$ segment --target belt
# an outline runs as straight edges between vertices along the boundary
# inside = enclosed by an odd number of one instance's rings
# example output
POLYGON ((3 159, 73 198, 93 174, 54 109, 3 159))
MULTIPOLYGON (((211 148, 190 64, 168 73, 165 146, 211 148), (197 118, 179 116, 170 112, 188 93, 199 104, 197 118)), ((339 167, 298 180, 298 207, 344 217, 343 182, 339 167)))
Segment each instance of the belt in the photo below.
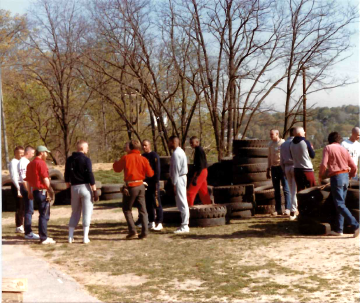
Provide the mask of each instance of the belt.
POLYGON ((328 177, 332 177, 343 173, 349 173, 349 171, 348 170, 344 170, 342 171, 338 171, 328 175, 330 176, 328 177))
POLYGON ((43 191, 47 192, 49 190, 45 189, 33 188, 33 191, 39 190, 37 191, 43 191))
POLYGON ((135 180, 131 181, 126 181, 126 184, 136 183, 143 182, 143 180, 135 180))

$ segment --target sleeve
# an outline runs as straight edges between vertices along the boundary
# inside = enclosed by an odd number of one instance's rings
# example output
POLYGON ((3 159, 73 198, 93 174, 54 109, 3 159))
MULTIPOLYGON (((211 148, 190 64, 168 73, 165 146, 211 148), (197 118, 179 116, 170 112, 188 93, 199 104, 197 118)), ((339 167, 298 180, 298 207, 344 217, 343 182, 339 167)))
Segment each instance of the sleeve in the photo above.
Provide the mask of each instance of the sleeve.
POLYGON ((18 190, 20 190, 20 187, 18 182, 19 180, 19 173, 17 167, 17 166, 14 162, 16 161, 11 161, 9 165, 9 171, 11 179, 13 183, 18 190))
POLYGON ((114 171, 117 172, 122 172, 124 170, 125 166, 125 156, 124 156, 119 160, 114 162, 113 167, 114 171))
POLYGON ((88 158, 87 157, 86 162, 88 174, 88 178, 90 185, 94 185, 95 184, 95 180, 94 175, 92 171, 92 163, 90 159, 88 158))
POLYGON ((45 162, 43 163, 41 163, 40 168, 39 175, 41 178, 42 179, 49 178, 49 175, 47 166, 45 162))
POLYGON ((306 143, 309 154, 309 155, 313 160, 315 157, 315 152, 311 146, 310 142, 307 140, 305 140, 305 144, 306 143))
POLYGON ((155 161, 156 161, 155 165, 156 163, 155 170, 155 179, 157 183, 160 181, 161 168, 160 167, 160 158, 156 153, 155 161))
POLYGON ((350 155, 349 153, 345 153, 347 154, 347 158, 348 164, 351 169, 351 171, 349 173, 349 177, 351 177, 351 178, 355 176, 357 171, 357 167, 350 155))
POLYGON ((328 162, 328 152, 326 147, 324 147, 323 152, 322 163, 321 161, 319 172, 319 176, 323 176, 324 175, 327 168, 328 162))
POLYGON ((71 157, 70 157, 66 160, 65 169, 64 175, 65 179, 65 182, 70 183, 70 179, 71 163, 71 157))
POLYGON ((178 161, 177 156, 174 151, 174 153, 172 155, 171 160, 170 171, 170 175, 173 185, 176 185, 178 181, 179 173, 177 165, 178 161))
POLYGON ((142 157, 143 162, 145 170, 145 174, 147 177, 151 177, 154 176, 154 172, 150 165, 149 160, 144 157, 142 157))

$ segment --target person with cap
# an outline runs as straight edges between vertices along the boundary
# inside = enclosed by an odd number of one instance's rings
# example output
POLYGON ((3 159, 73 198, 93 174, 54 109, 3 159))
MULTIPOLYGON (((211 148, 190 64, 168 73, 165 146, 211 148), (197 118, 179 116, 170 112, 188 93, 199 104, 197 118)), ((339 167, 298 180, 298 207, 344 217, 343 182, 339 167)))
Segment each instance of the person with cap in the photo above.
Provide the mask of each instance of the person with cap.
POLYGON ((319 172, 319 181, 320 183, 326 172, 330 178, 330 182, 332 199, 335 205, 337 213, 337 217, 335 229, 328 234, 332 236, 341 236, 343 233, 344 220, 354 228, 354 237, 359 237, 359 224, 346 206, 345 201, 349 184, 349 179, 355 176, 357 168, 353 160, 348 152, 344 147, 340 145, 341 137, 336 131, 329 134, 328 139, 329 144, 323 148, 323 156, 319 172))
POLYGON ((24 233, 24 206, 20 190, 19 179, 19 172, 18 168, 19 160, 23 157, 24 153, 24 148, 21 146, 16 146, 14 150, 14 158, 10 161, 9 165, 9 169, 10 177, 12 182, 11 187, 11 191, 13 196, 15 200, 15 222, 16 226, 15 233, 24 233))
POLYGON ((181 214, 182 221, 181 225, 178 229, 173 232, 176 234, 181 234, 190 232, 189 225, 189 220, 190 216, 186 190, 187 184, 187 178, 188 168, 186 155, 184 151, 180 146, 180 139, 176 136, 172 136, 169 138, 168 145, 169 149, 173 151, 171 158, 170 167, 170 176, 174 189, 176 204, 181 214))
POLYGON ((41 244, 55 244, 56 242, 52 238, 48 237, 47 228, 47 223, 50 218, 50 203, 54 198, 54 192, 50 184, 50 180, 49 176, 48 169, 46 162, 47 157, 50 152, 45 146, 37 146, 36 151, 35 158, 28 164, 27 168, 25 181, 27 181, 30 189, 28 197, 32 200, 38 205, 39 211, 39 235, 41 244))
POLYGON ((92 164, 90 159, 86 155, 89 149, 88 142, 81 140, 77 142, 77 151, 72 153, 72 155, 67 159, 65 167, 65 181, 68 188, 71 187, 71 205, 72 211, 69 223, 69 231, 68 242, 73 244, 74 238, 74 231, 79 222, 81 216, 82 214, 83 238, 83 243, 86 244, 90 242, 89 237, 89 233, 91 218, 93 210, 93 202, 99 200, 96 187, 95 180, 92 170, 92 164))
POLYGON ((290 135, 280 147, 280 164, 287 180, 288 186, 289 186, 291 206, 290 207, 290 220, 295 220, 297 216, 296 217, 297 210, 296 183, 294 173, 294 165, 290 150, 290 145, 295 135, 296 128, 290 128, 290 135))
POLYGON ((282 215, 283 213, 281 205, 281 184, 285 198, 285 214, 290 216, 290 193, 288 183, 283 170, 280 164, 280 149, 285 140, 280 138, 278 129, 271 129, 270 132, 270 137, 271 141, 268 148, 268 158, 267 179, 272 179, 272 181, 275 193, 275 212, 272 213, 273 216, 282 215))
POLYGON ((149 226, 148 226, 150 230, 159 231, 163 229, 162 222, 163 224, 163 211, 161 203, 160 194, 160 188, 159 184, 160 178, 160 159, 158 154, 151 149, 151 142, 146 139, 142 141, 142 145, 144 152, 142 155, 144 157, 148 160, 153 171, 154 171, 154 175, 152 177, 148 177, 144 180, 148 185, 145 193, 145 197, 147 212, 148 214, 149 226), (156 214, 156 221, 155 218, 155 212, 156 214))
POLYGON ((26 146, 24 156, 20 159, 18 164, 19 176, 19 180, 20 190, 22 197, 24 205, 25 211, 24 221, 25 233, 25 239, 36 240, 40 239, 38 235, 32 232, 32 216, 34 212, 34 207, 33 200, 29 198, 28 194, 29 190, 29 186, 27 181, 25 181, 26 177, 26 173, 28 164, 30 163, 30 159, 34 158, 35 149, 30 146, 26 146))
POLYGON ((190 182, 189 186, 187 190, 187 200, 189 206, 193 206, 197 193, 199 193, 200 201, 201 199, 202 204, 212 204, 211 199, 208 191, 207 180, 208 173, 207 166, 207 162, 206 155, 203 149, 200 145, 199 139, 195 136, 190 138, 190 146, 195 150, 194 157, 194 163, 190 171, 191 175, 189 176, 190 182))
POLYGON ((129 146, 131 151, 119 160, 114 162, 113 167, 114 171, 119 173, 124 171, 124 179, 126 188, 123 191, 123 211, 128 227, 129 234, 125 238, 129 240, 137 238, 142 239, 146 239, 148 232, 148 218, 145 202, 145 190, 144 181, 145 177, 152 177, 154 173, 147 159, 140 154, 141 145, 138 140, 131 140, 129 146), (138 236, 132 214, 132 208, 134 203, 138 203, 139 216, 142 226, 142 233, 138 236))
MULTIPOLYGON (((359 127, 355 127, 352 129, 352 133, 349 139, 344 140, 341 142, 341 146, 343 146, 348 151, 354 162, 358 168, 360 156, 360 145, 359 141, 360 135, 360 129, 359 127)), ((356 175, 352 178, 355 180, 359 180, 359 177, 360 176, 356 175)))

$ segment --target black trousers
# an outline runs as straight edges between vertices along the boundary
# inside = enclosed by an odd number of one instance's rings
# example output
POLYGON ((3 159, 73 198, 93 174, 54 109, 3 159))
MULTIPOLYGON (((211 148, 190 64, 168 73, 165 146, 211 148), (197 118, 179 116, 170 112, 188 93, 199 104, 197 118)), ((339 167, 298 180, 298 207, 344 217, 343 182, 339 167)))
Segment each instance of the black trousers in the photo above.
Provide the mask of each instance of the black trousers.
POLYGON ((155 194, 156 192, 156 185, 150 185, 150 183, 145 193, 146 206, 148 215, 149 222, 163 223, 163 211, 161 203, 159 185, 158 188, 157 199, 155 194), (156 221, 155 218, 155 211, 156 213, 156 221))
POLYGON ((11 189, 13 196, 15 200, 15 219, 16 227, 19 227, 23 225, 24 223, 24 208, 25 210, 23 199, 19 197, 18 198, 18 193, 17 189, 14 184, 11 184, 11 189))
POLYGON ((123 195, 123 205, 122 209, 126 219, 129 231, 129 234, 133 234, 137 233, 136 228, 132 214, 132 208, 135 202, 137 204, 139 215, 139 219, 142 225, 142 230, 141 235, 148 235, 148 218, 145 202, 145 188, 143 184, 135 187, 128 187, 129 192, 129 196, 123 195))

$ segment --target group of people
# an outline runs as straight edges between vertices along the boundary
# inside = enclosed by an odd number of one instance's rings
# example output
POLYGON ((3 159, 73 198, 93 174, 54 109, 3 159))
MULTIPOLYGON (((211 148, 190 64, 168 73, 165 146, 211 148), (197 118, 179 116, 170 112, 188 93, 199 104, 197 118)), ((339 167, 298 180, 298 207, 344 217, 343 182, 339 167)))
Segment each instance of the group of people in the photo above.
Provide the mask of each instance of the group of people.
MULTIPOLYGON (((122 189, 123 195, 123 211, 129 230, 126 239, 146 239, 149 229, 156 231, 162 231, 163 213, 160 196, 160 156, 151 149, 151 141, 145 140, 141 143, 137 140, 133 140, 125 144, 125 155, 113 164, 114 172, 124 172, 124 178, 125 184, 122 189), (132 214, 133 205, 139 209, 139 220, 135 223, 132 214), (136 225, 142 229, 140 235, 137 234, 136 225), (142 148, 144 153, 140 154, 142 148)), ((38 240, 43 244, 54 244, 57 242, 47 235, 47 223, 50 217, 50 203, 54 198, 54 192, 51 186, 46 160, 50 152, 45 146, 39 146, 35 149, 29 145, 25 149, 21 146, 17 146, 14 151, 14 157, 9 164, 9 170, 12 181, 12 190, 16 200, 16 211, 15 215, 16 227, 16 232, 25 234, 25 239, 38 240), (39 206, 39 234, 34 234, 31 227, 34 210, 34 202, 39 206)), ((190 144, 195 151, 193 168, 190 174, 190 181, 187 185, 188 165, 186 156, 180 145, 179 137, 171 136, 168 143, 169 148, 173 151, 170 164, 170 175, 174 189, 174 193, 177 206, 181 212, 182 224, 174 233, 179 234, 189 232, 189 206, 193 206, 195 198, 198 192, 203 204, 212 204, 207 187, 207 164, 205 152, 199 144, 199 139, 195 137, 190 138, 190 144)), ((74 243, 74 232, 82 215, 83 237, 83 243, 90 243, 89 232, 94 200, 99 201, 91 160, 86 156, 89 149, 88 143, 80 140, 77 144, 77 150, 66 160, 65 171, 65 180, 67 188, 71 188, 71 205, 72 211, 69 223, 68 243, 74 243)))
MULTIPOLYGON (((133 140, 125 144, 125 155, 113 163, 114 172, 124 172, 123 203, 122 208, 128 227, 127 239, 146 239, 149 229, 156 231, 162 230, 163 214, 160 195, 160 159, 158 154, 152 150, 150 141, 133 140), (131 212, 134 205, 139 209, 139 218, 135 223, 131 212), (139 236, 136 227, 142 227, 139 236)), ((39 146, 35 149, 29 145, 25 149, 19 145, 14 151, 15 158, 10 161, 9 170, 12 181, 12 190, 16 200, 16 233, 25 233, 25 239, 39 240, 43 244, 56 244, 54 240, 47 235, 47 225, 50 215, 50 203, 54 198, 54 192, 50 184, 48 168, 45 162, 50 152, 45 146, 39 146), (31 225, 35 202, 39 208, 39 234, 33 233, 31 225)), ((276 210, 273 215, 283 215, 281 204, 281 184, 285 199, 285 214, 290 216, 290 221, 297 218, 297 204, 296 193, 306 188, 316 185, 312 161, 315 156, 315 152, 311 144, 305 137, 305 132, 302 126, 290 129, 291 135, 286 141, 280 138, 278 129, 271 129, 268 159, 267 178, 271 179, 275 190, 276 210)), ((337 225, 330 235, 342 235, 344 220, 354 228, 354 236, 359 236, 359 224, 346 207, 345 200, 350 178, 356 178, 357 166, 360 155, 360 129, 355 127, 350 138, 341 142, 341 136, 336 132, 329 133, 328 144, 323 151, 323 158, 320 166, 319 179, 330 178, 331 191, 337 211, 337 225)), ((190 137, 190 146, 195 150, 192 171, 188 175, 188 166, 186 154, 181 147, 179 137, 173 136, 169 138, 168 146, 172 153, 169 171, 177 206, 181 214, 182 224, 173 233, 180 234, 189 232, 189 206, 193 205, 197 193, 203 204, 212 204, 207 187, 207 162, 205 153, 197 137, 190 137)), ((71 204, 72 212, 70 217, 68 242, 73 243, 75 229, 82 215, 83 243, 89 243, 89 231, 94 202, 99 200, 91 161, 86 155, 89 149, 87 141, 79 141, 75 152, 66 160, 65 171, 65 180, 67 188, 71 188, 71 204)))
MULTIPOLYGON (((291 220, 295 220, 297 216, 297 201, 296 194, 303 189, 316 186, 314 171, 311 159, 315 159, 315 152, 312 145, 305 137, 305 132, 302 127, 290 128, 290 136, 286 141, 280 138, 278 130, 274 129, 270 131, 271 142, 269 144, 268 158, 267 179, 271 178, 275 192, 276 210, 272 215, 289 215, 291 220), (281 184, 285 200, 285 212, 283 213, 281 205, 281 184)), ((359 180, 356 174, 360 155, 360 131, 359 127, 354 127, 350 138, 342 141, 341 136, 336 132, 330 133, 328 137, 328 145, 324 147, 322 160, 320 167, 318 179, 320 185, 323 179, 330 178, 331 193, 337 210, 337 217, 335 230, 331 231, 330 235, 338 236, 343 234, 343 230, 344 220, 353 227, 355 237, 359 236, 359 224, 345 205, 345 200, 349 183, 349 179, 353 178, 359 180)))

